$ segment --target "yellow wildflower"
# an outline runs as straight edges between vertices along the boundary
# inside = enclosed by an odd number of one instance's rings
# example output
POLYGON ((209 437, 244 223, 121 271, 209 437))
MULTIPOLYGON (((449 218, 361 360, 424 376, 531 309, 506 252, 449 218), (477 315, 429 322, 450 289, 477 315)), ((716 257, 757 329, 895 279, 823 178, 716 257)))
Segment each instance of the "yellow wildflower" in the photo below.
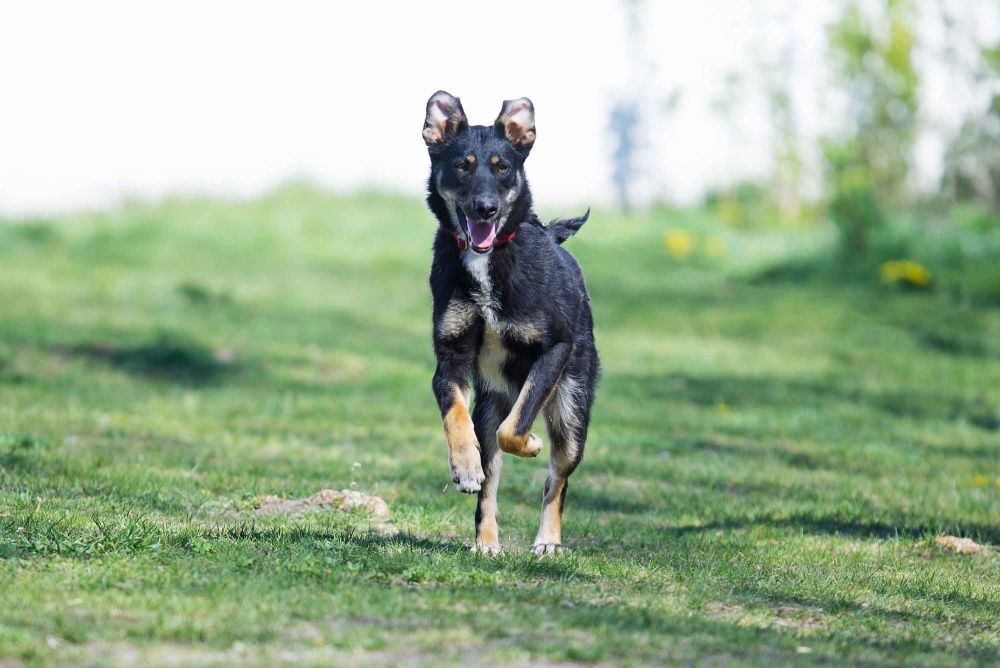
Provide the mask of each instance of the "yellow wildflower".
POLYGON ((898 281, 902 275, 902 270, 901 261, 896 260, 886 262, 881 265, 880 270, 882 281, 885 283, 892 283, 898 281))
POLYGON ((922 287, 930 284, 931 280, 931 275, 929 270, 925 267, 914 262, 906 263, 904 270, 904 279, 911 284, 922 287))
POLYGON ((988 482, 987 476, 980 474, 978 474, 973 476, 970 480, 970 484, 974 486, 985 486, 988 482))
POLYGON ((891 260, 881 264, 880 271, 881 278, 884 283, 896 283, 903 282, 918 287, 925 287, 931 284, 932 275, 929 269, 919 263, 909 260, 891 260))
POLYGON ((684 260, 694 249, 695 244, 693 235, 689 232, 681 230, 673 230, 666 233, 664 240, 666 250, 678 260, 684 260))

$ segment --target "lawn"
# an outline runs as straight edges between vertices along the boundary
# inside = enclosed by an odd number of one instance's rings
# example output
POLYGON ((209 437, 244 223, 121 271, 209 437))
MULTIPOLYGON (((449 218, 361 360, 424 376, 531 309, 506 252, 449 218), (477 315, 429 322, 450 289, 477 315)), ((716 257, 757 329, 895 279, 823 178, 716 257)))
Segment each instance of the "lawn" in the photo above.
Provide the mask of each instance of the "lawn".
POLYGON ((698 211, 660 211, 629 218, 598 211, 568 246, 580 259, 591 291, 604 368, 585 460, 571 480, 563 534, 571 553, 539 560, 528 551, 537 523, 545 461, 506 459, 500 496, 502 555, 488 559, 470 553, 474 501, 450 484, 444 438, 431 389, 430 299, 426 283, 433 223, 419 201, 378 195, 336 197, 297 186, 254 201, 176 200, 43 220, 0 221, 0 665, 323 664, 758 664, 828 662, 879 665, 977 665, 1000 660, 1000 551, 958 555, 934 544, 940 535, 968 536, 989 547, 1000 542, 1000 307, 966 307, 942 291, 902 291, 878 285, 878 279, 785 278, 768 269, 790 258, 826 253, 821 231, 737 233, 698 211), (263 514, 256 510, 265 494, 300 499, 326 488, 351 488, 386 499, 395 533, 362 513, 263 514), (671 254, 663 243, 667 230, 693 231, 695 249, 671 254))

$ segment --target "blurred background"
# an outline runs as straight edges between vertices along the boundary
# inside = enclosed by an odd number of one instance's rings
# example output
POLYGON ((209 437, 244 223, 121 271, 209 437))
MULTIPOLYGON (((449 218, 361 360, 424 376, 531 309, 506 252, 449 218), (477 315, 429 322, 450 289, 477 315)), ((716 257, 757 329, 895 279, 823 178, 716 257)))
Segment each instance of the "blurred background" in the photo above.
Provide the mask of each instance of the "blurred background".
MULTIPOLYGON (((947 534, 1000 545, 1000 4, 995 0, 754 0, 495 3, 34 1, 0 3, 0 601, 0 659, 57 665, 246 664, 235 652, 168 661, 181 648, 262 648, 262 666, 288 648, 418 646, 436 666, 444 647, 493 665, 538 656, 561 661, 789 663, 815 646, 817 660, 874 664, 994 662, 998 647, 996 551, 961 562, 930 539, 947 534), (420 132, 427 98, 439 88, 460 96, 472 123, 492 123, 504 99, 528 95, 535 103, 539 136, 526 167, 543 220, 594 211, 584 230, 566 243, 585 271, 604 370, 583 464, 574 476, 565 531, 576 560, 551 564, 520 559, 534 534, 545 463, 524 459, 504 463, 502 531, 514 553, 498 562, 471 558, 473 500, 451 492, 440 419, 429 385, 434 368, 427 277, 435 222, 422 201, 429 163, 420 132), (401 534, 397 541, 366 538, 363 520, 338 513, 265 517, 263 499, 308 499, 323 489, 353 489, 383 497, 401 534), (487 661, 478 649, 509 653, 487 661)), ((390 654, 386 665, 417 663, 411 655, 390 654)))
POLYGON ((943 194, 996 204, 997 106, 1000 6, 989 0, 850 0, 823 2, 717 0, 700 4, 630 0, 542 3, 523 16, 499 14, 491 3, 472 2, 453 13, 413 3, 377 2, 353 4, 349 11, 330 3, 187 2, 143 3, 101 0, 93 3, 39 2, 7 5, 0 23, 0 84, 5 103, 0 125, 0 211, 10 214, 44 213, 175 193, 257 194, 293 178, 337 189, 375 188, 420 194, 427 165, 420 138, 421 106, 440 87, 459 95, 474 123, 490 123, 504 98, 526 95, 535 100, 541 137, 530 166, 539 201, 634 206, 752 197, 774 207, 779 222, 802 222, 818 200, 841 202, 845 179, 870 182, 877 200, 943 194))
POLYGON ((847 251, 867 252, 874 233, 894 215, 906 211, 940 223, 991 227, 1000 206, 1000 6, 989 0, 846 0, 818 3, 724 0, 701 4, 609 0, 595 3, 545 2, 524 16, 499 15, 489 3, 469 3, 459 12, 433 11, 414 3, 371 2, 345 9, 328 3, 175 2, 144 5, 122 1, 21 3, 5 7, 0 25, 0 89, 6 102, 0 119, 0 215, 45 215, 171 195, 256 196, 293 181, 340 192, 374 190, 420 196, 428 167, 418 131, 425 98, 441 87, 461 96, 473 123, 490 123, 504 98, 528 95, 535 101, 541 135, 528 170, 539 202, 545 207, 596 205, 628 211, 659 206, 705 206, 725 223, 741 227, 836 225, 847 251))
POLYGON ((0 216, 41 216, 171 195, 252 197, 293 182, 343 193, 364 190, 421 196, 428 164, 418 131, 425 99, 440 87, 460 96, 474 124, 492 121, 502 99, 525 95, 535 100, 541 137, 528 169, 542 213, 570 205, 613 207, 625 212, 677 205, 702 207, 727 225, 743 228, 834 225, 847 253, 865 255, 890 220, 904 213, 938 227, 995 228, 1000 195, 1000 5, 989 0, 847 0, 820 2, 718 0, 693 7, 688 3, 608 0, 593 3, 545 2, 523 16, 499 14, 489 3, 467 3, 460 12, 433 11, 414 3, 371 2, 345 9, 328 3, 179 2, 138 5, 127 1, 21 3, 5 7, 0 25, 0 89, 6 102, 0 120, 0 216))

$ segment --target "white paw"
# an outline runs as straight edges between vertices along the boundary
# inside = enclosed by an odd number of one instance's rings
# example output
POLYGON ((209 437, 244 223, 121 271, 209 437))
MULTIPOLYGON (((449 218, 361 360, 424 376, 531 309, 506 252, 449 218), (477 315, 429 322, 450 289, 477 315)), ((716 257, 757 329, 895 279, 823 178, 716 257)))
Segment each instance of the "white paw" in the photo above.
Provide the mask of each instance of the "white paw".
POLYGON ((532 552, 536 555, 540 556, 557 555, 562 554, 564 550, 560 544, 550 543, 537 543, 532 548, 532 552))
POLYGON ((512 430, 502 424, 496 433, 498 445, 502 451, 516 456, 528 458, 536 457, 542 449, 543 443, 540 437, 533 433, 529 433, 524 437, 520 437, 514 434, 512 430))
POLYGON ((471 552, 485 556, 492 556, 499 555, 501 552, 500 544, 496 543, 491 544, 487 543, 482 543, 477 541, 475 545, 472 548, 471 552))
POLYGON ((533 433, 529 433, 527 442, 527 446, 525 456, 528 457, 534 457, 538 455, 542 449, 543 443, 540 437, 533 433))
POLYGON ((458 490, 465 493, 471 494, 480 492, 482 483, 486 480, 479 460, 466 463, 451 463, 451 469, 453 482, 455 482, 458 490))

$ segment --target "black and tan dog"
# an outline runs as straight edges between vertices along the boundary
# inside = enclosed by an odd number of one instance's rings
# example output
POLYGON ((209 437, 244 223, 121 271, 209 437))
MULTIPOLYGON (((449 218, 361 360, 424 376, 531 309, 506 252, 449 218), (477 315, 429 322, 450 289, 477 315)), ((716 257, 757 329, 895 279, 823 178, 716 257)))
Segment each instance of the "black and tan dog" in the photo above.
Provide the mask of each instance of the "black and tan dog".
POLYGON ((493 126, 470 126, 458 98, 440 90, 428 100, 423 134, 431 159, 428 205, 439 221, 430 279, 433 302, 434 347, 438 363, 432 385, 442 414, 452 476, 460 491, 479 494, 476 515, 476 549, 488 555, 499 551, 497 494, 502 452, 532 458, 542 450, 542 439, 529 431, 538 413, 544 412, 551 444, 549 472, 544 489, 540 527, 532 550, 539 555, 561 551, 561 517, 569 477, 582 459, 599 368, 589 299, 577 261, 559 245, 581 228, 587 216, 543 225, 535 214, 523 166, 535 139, 534 108, 527 98, 505 101, 493 126), (470 394, 474 387, 476 400, 469 415, 470 394))

